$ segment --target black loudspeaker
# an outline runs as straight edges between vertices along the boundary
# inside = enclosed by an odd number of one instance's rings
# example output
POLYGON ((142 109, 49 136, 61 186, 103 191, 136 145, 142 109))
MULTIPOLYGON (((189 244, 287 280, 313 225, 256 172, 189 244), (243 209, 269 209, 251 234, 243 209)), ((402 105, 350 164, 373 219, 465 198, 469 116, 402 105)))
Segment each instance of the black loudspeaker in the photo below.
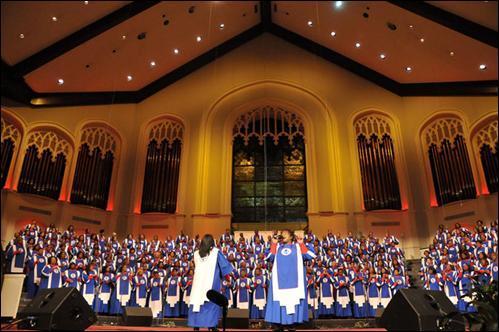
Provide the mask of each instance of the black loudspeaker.
POLYGON ((430 291, 419 289, 402 289, 395 294, 384 311, 379 321, 379 326, 385 328, 389 331, 465 331, 465 322, 463 317, 442 291, 430 291))
POLYGON ((23 319, 18 325, 18 329, 29 329, 49 331, 83 331, 91 325, 96 322, 97 318, 94 312, 87 302, 76 288, 68 288, 64 288, 44 289, 40 290, 35 298, 18 314, 17 319, 23 319))
POLYGON ((226 328, 239 329, 249 329, 249 309, 244 309, 230 308, 228 309, 227 320, 227 324, 226 328))
POLYGON ((152 324, 153 317, 151 308, 147 307, 144 308, 140 307, 125 307, 123 313, 123 325, 130 326, 151 326, 152 324))

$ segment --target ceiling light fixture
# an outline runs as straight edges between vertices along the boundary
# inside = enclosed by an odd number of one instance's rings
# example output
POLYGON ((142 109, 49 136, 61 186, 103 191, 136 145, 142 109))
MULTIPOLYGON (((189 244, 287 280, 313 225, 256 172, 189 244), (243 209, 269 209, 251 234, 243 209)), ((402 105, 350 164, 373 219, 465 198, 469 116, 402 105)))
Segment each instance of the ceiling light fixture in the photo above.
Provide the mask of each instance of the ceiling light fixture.
POLYGON ((127 80, 128 82, 132 81, 133 77, 131 75, 127 75, 127 80))
POLYGON ((382 60, 386 59, 386 55, 383 53, 382 52, 379 56, 381 60, 382 58, 382 60))
POLYGON ((356 42, 355 45, 356 48, 360 48, 361 44, 358 42, 356 42))
POLYGON ((176 48, 172 51, 176 54, 179 54, 179 49, 176 48))
POLYGON ((415 27, 413 25, 409 25, 409 28, 412 29, 415 27))
POLYGON ((197 42, 201 42, 202 41, 202 37, 201 36, 197 36, 196 39, 197 42))
POLYGON ((224 23, 222 23, 219 25, 219 29, 222 30, 223 30, 225 26, 224 23))
POLYGON ((58 85, 63 85, 64 84, 64 80, 61 78, 60 77, 57 81, 58 85))
POLYGON ((343 5, 343 1, 335 1, 335 7, 337 8, 341 8, 343 5))
POLYGON ((425 39, 424 38, 420 38, 420 42, 423 43, 424 43, 425 39))
POLYGON ((336 32, 334 31, 333 31, 329 34, 333 37, 337 36, 336 35, 336 32))
POLYGON ((84 1, 84 4, 87 5, 89 4, 89 1, 84 1))
POLYGON ((454 51, 450 51, 449 55, 452 56, 456 55, 455 54, 455 52, 454 51))
POLYGON ((20 33, 19 36, 20 39, 24 39, 25 37, 26 36, 22 33, 20 33))
POLYGON ((408 66, 407 68, 406 66, 406 72, 411 72, 412 71, 412 67, 408 66))
POLYGON ((58 20, 59 19, 55 16, 53 16, 52 19, 53 22, 57 22, 58 20))
POLYGON ((310 19, 307 23, 308 26, 311 27, 313 26, 313 23, 310 19))
POLYGON ((122 40, 126 40, 127 36, 126 35, 122 35, 121 39, 122 37, 122 40))
POLYGON ((150 63, 150 67, 155 67, 156 66, 156 62, 155 61, 151 61, 150 63))
POLYGON ((487 69, 487 65, 485 64, 480 64, 479 67, 480 70, 486 70, 487 69))

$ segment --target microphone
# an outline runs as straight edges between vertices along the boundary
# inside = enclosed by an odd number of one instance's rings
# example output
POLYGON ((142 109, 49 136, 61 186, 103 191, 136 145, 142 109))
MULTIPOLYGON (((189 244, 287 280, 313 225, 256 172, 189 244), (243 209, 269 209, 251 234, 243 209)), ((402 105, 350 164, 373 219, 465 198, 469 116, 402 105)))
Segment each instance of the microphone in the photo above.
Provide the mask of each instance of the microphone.
POLYGON ((210 301, 222 307, 227 307, 228 305, 228 301, 226 297, 222 294, 212 289, 213 290, 209 290, 206 295, 210 301))

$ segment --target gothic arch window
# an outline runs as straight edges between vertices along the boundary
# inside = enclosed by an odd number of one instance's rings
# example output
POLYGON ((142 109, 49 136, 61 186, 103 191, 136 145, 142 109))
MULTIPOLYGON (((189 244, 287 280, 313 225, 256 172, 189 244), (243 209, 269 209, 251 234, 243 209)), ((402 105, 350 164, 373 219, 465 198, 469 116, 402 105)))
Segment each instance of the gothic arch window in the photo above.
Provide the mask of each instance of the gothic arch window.
POLYGON ((163 119, 153 125, 148 131, 148 141, 141 209, 142 213, 152 212, 175 213, 176 209, 179 177, 182 145, 183 140, 184 128, 181 123, 173 119, 163 119))
POLYGON ((422 135, 423 145, 428 156, 437 202, 439 206, 452 202, 467 199, 476 198, 476 190, 464 132, 464 125, 460 118, 452 116, 444 116, 436 119, 427 124, 423 130, 422 135))
POLYGON ((299 115, 276 107, 265 106, 240 115, 235 122, 233 129, 233 159, 232 182, 232 222, 276 222, 307 221, 307 199, 305 155, 305 139, 303 122, 299 115))
POLYGON ((354 125, 360 169, 362 186, 364 207, 366 211, 385 209, 401 210, 401 198, 396 170, 394 146, 392 136, 392 129, 389 121, 383 115, 376 113, 370 113, 355 120, 354 125))
POLYGON ((9 172, 16 149, 20 145, 22 137, 22 128, 14 121, 8 116, 3 116, 6 115, 2 113, 1 122, 1 146, 0 151, 1 165, 0 184, 0 188, 4 188, 9 172))
POLYGON ((70 160, 72 152, 72 146, 67 139, 57 132, 50 129, 40 129, 32 131, 28 134, 25 154, 17 189, 21 193, 28 193, 35 194, 55 199, 59 198, 64 177, 66 165, 70 160))
POLYGON ((479 158, 481 166, 482 166, 483 174, 487 187, 489 193, 493 193, 498 192, 499 186, 499 171, 498 152, 499 148, 498 139, 498 122, 497 117, 487 122, 478 128, 472 139, 474 149, 479 153, 479 158))
POLYGON ((102 209, 106 209, 108 200, 113 170, 119 146, 119 139, 111 131, 104 127, 100 126, 89 126, 83 129, 81 139, 70 199, 71 203, 87 205, 102 209))

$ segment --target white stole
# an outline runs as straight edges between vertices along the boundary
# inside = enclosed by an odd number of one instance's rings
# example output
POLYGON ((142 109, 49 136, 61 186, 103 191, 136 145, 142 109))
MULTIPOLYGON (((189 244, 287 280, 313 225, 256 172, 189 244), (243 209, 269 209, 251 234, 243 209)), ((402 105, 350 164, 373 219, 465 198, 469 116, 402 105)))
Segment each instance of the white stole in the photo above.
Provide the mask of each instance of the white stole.
POLYGON ((216 268, 218 255, 218 248, 212 248, 209 255, 201 258, 197 249, 194 254, 195 270, 192 287, 189 300, 189 305, 193 305, 193 312, 199 312, 201 305, 209 301, 206 295, 207 291, 212 289, 213 285, 214 276, 216 268))

